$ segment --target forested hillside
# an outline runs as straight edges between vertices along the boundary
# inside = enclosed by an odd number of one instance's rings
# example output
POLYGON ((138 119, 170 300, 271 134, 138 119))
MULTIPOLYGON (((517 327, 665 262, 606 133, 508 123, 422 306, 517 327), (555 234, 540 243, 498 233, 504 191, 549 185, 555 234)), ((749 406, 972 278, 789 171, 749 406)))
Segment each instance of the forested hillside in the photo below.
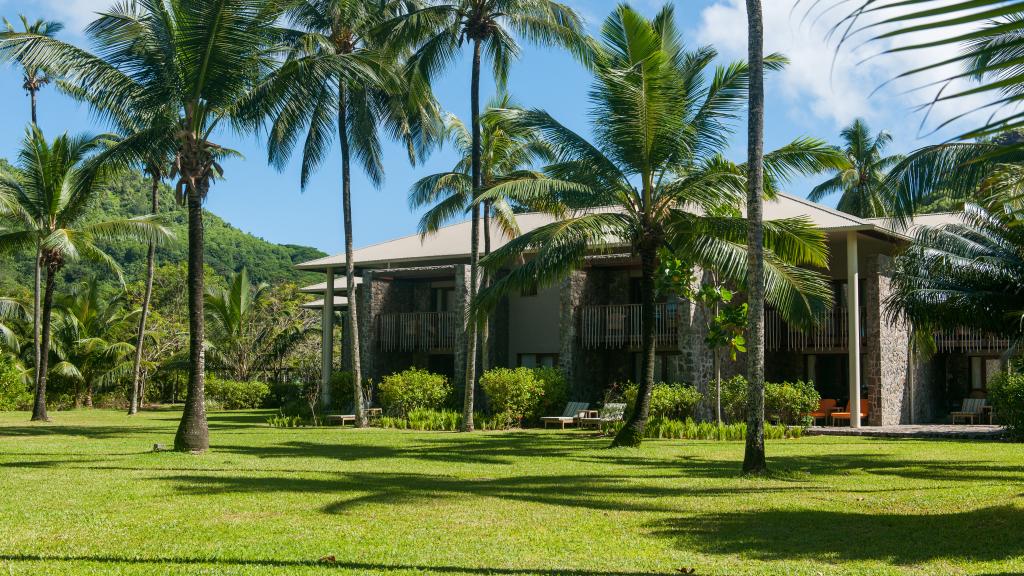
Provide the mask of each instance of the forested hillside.
MULTIPOLYGON (((289 282, 300 284, 318 282, 318 275, 298 272, 292 264, 325 256, 323 252, 307 246, 273 244, 236 228, 214 214, 207 212, 205 223, 206 264, 218 275, 224 277, 245 267, 253 281, 274 284, 289 282)), ((89 208, 90 215, 136 216, 150 212, 150 181, 138 173, 128 173, 89 208)), ((174 239, 158 248, 159 264, 175 264, 185 262, 187 255, 187 231, 185 210, 175 203, 173 190, 165 185, 160 188, 160 210, 175 235, 174 239)), ((0 257, 0 294, 23 293, 31 288, 32 258, 28 253, 0 257)), ((105 243, 109 253, 124 269, 126 283, 144 278, 147 246, 129 242, 105 243)), ((68 265, 62 272, 64 281, 72 282, 94 275, 103 280, 113 280, 114 276, 109 271, 100 269, 94 263, 80 262, 68 265)))

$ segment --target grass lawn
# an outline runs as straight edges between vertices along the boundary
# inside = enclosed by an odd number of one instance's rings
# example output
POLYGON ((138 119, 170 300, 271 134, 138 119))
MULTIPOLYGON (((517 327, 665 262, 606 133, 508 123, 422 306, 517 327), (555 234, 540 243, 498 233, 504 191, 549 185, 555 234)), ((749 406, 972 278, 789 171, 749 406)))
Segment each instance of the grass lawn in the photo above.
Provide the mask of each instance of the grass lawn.
POLYGON ((345 429, 270 429, 259 411, 211 413, 211 451, 203 456, 150 452, 153 443, 172 443, 177 412, 146 412, 132 419, 112 411, 55 412, 53 424, 29 425, 27 413, 0 413, 0 575, 17 574, 353 574, 546 575, 677 574, 676 568, 696 568, 698 575, 969 574, 1006 575, 1024 573, 1024 446, 1000 443, 811 438, 768 443, 773 479, 739 478, 742 443, 648 441, 642 449, 606 450, 607 440, 582 432, 534 431, 469 435, 345 429), (335 563, 317 562, 334 555, 335 563))

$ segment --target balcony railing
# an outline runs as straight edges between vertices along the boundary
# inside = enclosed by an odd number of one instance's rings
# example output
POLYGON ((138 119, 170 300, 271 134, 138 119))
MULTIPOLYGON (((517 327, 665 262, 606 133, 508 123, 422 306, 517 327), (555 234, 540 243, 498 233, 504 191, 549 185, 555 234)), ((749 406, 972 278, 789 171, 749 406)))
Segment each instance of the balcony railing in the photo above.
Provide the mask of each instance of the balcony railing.
MULTIPOLYGON (((641 304, 626 304, 624 305, 607 305, 583 306, 580 310, 580 342, 584 349, 595 349, 638 348, 642 346, 642 319, 641 304)), ((680 316, 679 305, 662 303, 655 306, 655 341, 657 346, 672 346, 678 342, 678 332, 680 316)))
POLYGON ((936 351, 940 353, 946 352, 971 353, 1000 353, 1008 349, 1011 344, 1007 338, 1000 337, 975 329, 962 327, 953 329, 938 331, 934 333, 934 339, 936 346, 936 351))
MULTIPOLYGON (((849 313, 847 308, 842 307, 833 310, 826 318, 813 327, 803 330, 788 325, 777 310, 765 310, 765 346, 767 351, 835 351, 847 348, 849 339, 849 313)), ((866 309, 862 307, 860 313, 861 346, 865 346, 866 309)))
POLYGON ((401 351, 405 352, 424 351, 446 351, 455 349, 459 338, 463 332, 463 320, 457 312, 420 312, 416 313, 395 313, 379 315, 377 325, 377 348, 382 351, 401 351))

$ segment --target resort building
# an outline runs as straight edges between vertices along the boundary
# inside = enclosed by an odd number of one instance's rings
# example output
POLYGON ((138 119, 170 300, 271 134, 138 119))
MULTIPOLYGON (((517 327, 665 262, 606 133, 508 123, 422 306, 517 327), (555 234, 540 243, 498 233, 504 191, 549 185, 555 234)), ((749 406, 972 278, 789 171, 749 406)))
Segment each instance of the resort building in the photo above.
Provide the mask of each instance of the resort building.
MULTIPOLYGON (((766 376, 769 381, 812 380, 823 397, 836 399, 840 406, 867 400, 867 415, 861 423, 854 409, 851 425, 890 425, 941 421, 967 397, 984 397, 988 376, 997 371, 1008 342, 964 329, 935 334, 935 351, 915 352, 911 331, 905 323, 891 321, 883 306, 890 292, 892 259, 911 239, 884 220, 859 218, 784 193, 764 206, 766 221, 806 215, 827 235, 831 263, 825 273, 834 283, 835 304, 831 315, 806 332, 788 326, 773 309, 766 312, 766 376)), ((325 379, 333 367, 348 365, 348 358, 332 357, 334 313, 347 307, 348 298, 358 298, 363 378, 373 379, 414 366, 449 375, 458 388, 464 378, 464 325, 469 279, 470 223, 451 224, 425 239, 417 234, 355 250, 354 263, 358 280, 354 292, 346 287, 344 254, 299 264, 298 269, 325 273, 325 282, 303 290, 324 296, 307 306, 323 310, 325 379)), ((639 379, 641 322, 639 299, 640 264, 624 245, 621 252, 594 254, 583 267, 558 284, 505 298, 491 316, 486 349, 478 367, 557 365, 567 376, 575 400, 600 402, 610 384, 639 379)), ((700 308, 685 301, 668 300, 657 304, 657 343, 656 380, 691 383, 706 392, 713 378, 712 357, 704 343, 700 308)), ((553 221, 551 215, 537 213, 518 215, 519 226, 524 232, 553 221)), ((948 213, 918 217, 914 225, 935 225, 956 218, 948 213)), ((744 372, 743 358, 722 368, 725 376, 744 372)), ((499 247, 506 240, 494 229, 491 240, 499 247)))

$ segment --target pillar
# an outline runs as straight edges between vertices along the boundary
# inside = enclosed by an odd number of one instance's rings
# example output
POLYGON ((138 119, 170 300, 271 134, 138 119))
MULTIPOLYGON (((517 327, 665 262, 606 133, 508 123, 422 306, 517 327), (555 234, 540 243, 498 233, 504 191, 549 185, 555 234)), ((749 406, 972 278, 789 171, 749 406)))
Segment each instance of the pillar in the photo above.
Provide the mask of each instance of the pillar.
POLYGON ((326 287, 324 295, 324 305, 322 311, 322 371, 321 394, 321 403, 324 408, 328 408, 331 404, 331 380, 333 365, 333 356, 334 340, 333 336, 334 320, 334 270, 329 267, 326 271, 326 287))
POLYGON ((859 284, 858 241, 857 232, 852 231, 847 233, 847 271, 848 293, 848 339, 849 369, 850 425, 853 429, 861 427, 860 414, 860 382, 861 364, 859 284))

